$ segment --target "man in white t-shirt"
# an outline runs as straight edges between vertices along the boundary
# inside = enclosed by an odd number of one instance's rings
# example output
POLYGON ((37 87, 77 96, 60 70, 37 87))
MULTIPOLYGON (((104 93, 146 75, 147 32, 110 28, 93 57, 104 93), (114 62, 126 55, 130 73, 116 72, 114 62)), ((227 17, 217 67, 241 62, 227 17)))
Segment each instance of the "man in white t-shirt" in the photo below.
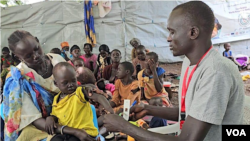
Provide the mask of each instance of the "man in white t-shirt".
POLYGON ((208 141, 218 141, 222 140, 222 133, 221 125, 232 124, 242 124, 244 96, 244 86, 237 68, 232 61, 223 57, 216 50, 212 48, 211 37, 214 25, 214 15, 210 7, 203 2, 199 1, 191 1, 175 7, 168 20, 168 29, 170 34, 167 40, 170 44, 170 48, 173 52, 173 56, 178 56, 185 55, 186 57, 183 62, 180 84, 179 95, 179 108, 175 108, 157 107, 148 105, 136 106, 132 107, 130 116, 131 120, 136 120, 148 115, 164 118, 170 120, 180 121, 181 125, 181 133, 177 136, 172 136, 159 134, 146 131, 130 124, 118 116, 110 114, 106 115, 104 121, 104 126, 111 131, 119 131, 131 136, 137 140, 148 141, 199 141, 203 140, 208 141))

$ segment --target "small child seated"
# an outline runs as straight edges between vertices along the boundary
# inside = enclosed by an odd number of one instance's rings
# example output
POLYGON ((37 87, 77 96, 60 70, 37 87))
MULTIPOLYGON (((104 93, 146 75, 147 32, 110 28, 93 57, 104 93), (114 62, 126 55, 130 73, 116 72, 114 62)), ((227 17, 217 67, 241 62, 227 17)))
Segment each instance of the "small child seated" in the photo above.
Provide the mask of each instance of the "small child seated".
POLYGON ((72 62, 75 68, 76 69, 80 67, 84 67, 84 60, 81 58, 75 58, 72 62))
POLYGON ((231 45, 229 43, 225 43, 224 45, 225 51, 223 52, 223 56, 226 57, 231 60, 234 61, 234 59, 232 55, 232 51, 230 51, 230 49, 231 45))
POLYGON ((145 69, 147 64, 147 61, 145 60, 146 54, 146 50, 144 46, 143 45, 139 45, 136 49, 136 51, 137 55, 135 59, 133 59, 132 64, 133 62, 134 70, 135 70, 133 74, 133 75, 135 78, 138 72, 136 71, 138 70, 145 69))
POLYGON ((141 102, 148 103, 151 98, 156 97, 161 97, 162 99, 163 105, 169 107, 171 106, 171 104, 168 97, 168 94, 163 86, 163 78, 165 71, 163 68, 159 67, 158 66, 158 55, 154 52, 149 52, 146 56, 147 65, 145 69, 141 70, 138 74, 138 79, 141 90, 142 96, 143 101, 141 102))
POLYGON ((130 106, 136 100, 138 105, 139 102, 140 104, 140 98, 141 94, 139 90, 138 81, 133 79, 132 77, 133 71, 134 73, 134 68, 131 62, 123 62, 119 64, 117 74, 117 78, 118 78, 115 83, 115 90, 113 96, 113 97, 110 103, 116 113, 122 112, 121 111, 122 107, 123 108, 125 98, 126 99, 130 99, 130 106))
POLYGON ((77 81, 80 82, 80 85, 91 84, 95 85, 96 81, 95 77, 93 73, 90 69, 83 67, 79 67, 75 69, 77 70, 76 71, 77 81))
POLYGON ((77 138, 81 140, 93 140, 98 134, 98 129, 94 125, 93 118, 94 118, 92 110, 88 99, 93 99, 103 105, 105 109, 113 113, 113 111, 109 104, 109 102, 102 96, 93 92, 92 93, 92 97, 88 95, 88 88, 78 87, 77 84, 76 73, 74 68, 70 64, 66 62, 61 62, 56 65, 53 70, 53 73, 55 84, 61 91, 55 96, 53 101, 52 108, 51 116, 46 118, 46 126, 45 128, 49 134, 53 133, 55 126, 57 135, 52 138, 52 141, 56 140, 60 140, 61 136, 65 134, 65 138, 72 139, 77 138), (58 125, 55 124, 55 121, 58 121, 58 125), (53 129, 50 129, 52 123, 53 129))
MULTIPOLYGON (((158 127, 167 126, 167 120, 161 118, 155 117, 153 117, 150 122, 149 125, 150 128, 154 128, 158 127)), ((162 106, 163 101, 162 103, 162 98, 158 97, 154 97, 150 99, 149 104, 150 105, 154 106, 158 106, 162 107, 163 105, 162 106)))
POLYGON ((110 91, 111 96, 112 96, 115 90, 115 85, 111 83, 110 84, 108 80, 100 79, 96 84, 98 88, 99 89, 103 91, 104 92, 109 94, 110 91))

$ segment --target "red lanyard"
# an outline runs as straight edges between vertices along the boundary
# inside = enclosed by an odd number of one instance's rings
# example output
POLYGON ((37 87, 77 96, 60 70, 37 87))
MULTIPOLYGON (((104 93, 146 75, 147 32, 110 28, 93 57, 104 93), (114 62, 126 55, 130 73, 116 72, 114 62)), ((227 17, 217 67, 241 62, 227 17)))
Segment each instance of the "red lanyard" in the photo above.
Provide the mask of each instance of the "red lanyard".
MULTIPOLYGON (((189 76, 187 84, 186 82, 189 69, 189 67, 187 68, 183 79, 182 89, 181 102, 181 112, 184 113, 185 113, 185 103, 186 93, 189 86, 189 84, 195 71, 199 64, 201 62, 211 49, 212 47, 212 45, 209 49, 202 57, 192 70, 189 76)), ((182 130, 182 124, 183 126, 184 121, 179 122, 181 123, 180 129, 181 128, 182 130)))

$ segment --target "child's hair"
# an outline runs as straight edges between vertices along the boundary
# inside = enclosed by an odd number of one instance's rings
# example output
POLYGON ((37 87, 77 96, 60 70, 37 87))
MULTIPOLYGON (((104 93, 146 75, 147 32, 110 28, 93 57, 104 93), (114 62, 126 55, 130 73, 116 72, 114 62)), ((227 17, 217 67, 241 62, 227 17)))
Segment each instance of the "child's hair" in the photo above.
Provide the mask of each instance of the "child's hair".
POLYGON ((146 50, 145 46, 144 45, 140 45, 136 48, 139 49, 141 49, 144 50, 142 49, 146 50))
POLYGON ((149 56, 153 58, 155 62, 158 62, 158 54, 154 52, 150 52, 145 55, 149 56))
POLYGON ((100 53, 102 49, 103 50, 109 53, 107 54, 111 54, 110 53, 109 47, 105 44, 103 44, 99 47, 99 51, 100 53))
POLYGON ((80 47, 78 45, 74 45, 70 48, 70 52, 71 54, 73 50, 78 49, 80 50, 80 47))
POLYGON ((156 106, 162 106, 162 104, 163 102, 161 97, 152 97, 149 101, 149 105, 156 106))
POLYGON ((59 72, 61 68, 64 67, 69 68, 67 69, 72 69, 74 73, 75 71, 75 70, 72 65, 67 62, 61 62, 57 64, 56 64, 53 69, 53 75, 56 79, 56 77, 58 73, 58 70, 59 72))
MULTIPOLYGON (((102 49, 103 50, 107 52, 109 53, 107 54, 110 54, 109 49, 109 47, 107 45, 103 44, 99 47, 99 51, 100 53, 102 49)), ((111 63, 111 58, 109 57, 108 56, 106 60, 108 65, 112 64, 111 63)), ((100 61, 100 56, 101 56, 99 53, 97 60, 99 64, 101 64, 100 61)))
POLYGON ((2 52, 9 52, 10 54, 10 51, 8 47, 3 47, 2 50, 2 52))
POLYGON ((226 49, 226 46, 231 44, 229 43, 224 43, 224 49, 226 49))
POLYGON ((116 49, 115 49, 111 51, 111 54, 115 51, 119 52, 121 54, 120 50, 116 49))
POLYGON ((98 89, 103 90, 105 92, 106 92, 104 80, 102 79, 101 79, 97 82, 96 86, 97 84, 98 89))
POLYGON ((61 55, 61 50, 58 48, 54 48, 52 49, 51 49, 50 53, 53 53, 61 55))
POLYGON ((81 58, 76 58, 72 60, 73 65, 76 61, 82 61, 84 65, 84 60, 81 58))
POLYGON ((93 49, 91 44, 90 43, 86 43, 85 42, 84 47, 88 45, 89 45, 91 52, 92 50, 93 49))
POLYGON ((132 63, 128 62, 125 61, 125 62, 120 63, 120 65, 123 65, 125 69, 125 70, 129 70, 131 75, 133 75, 134 71, 134 67, 132 63))
POLYGON ((10 50, 14 51, 17 43, 21 40, 22 40, 26 37, 30 36, 35 37, 28 32, 23 30, 17 30, 11 34, 8 39, 8 43, 10 48, 10 50))
POLYGON ((130 43, 133 47, 134 42, 137 42, 139 46, 141 43, 141 42, 138 38, 134 38, 130 40, 130 43))

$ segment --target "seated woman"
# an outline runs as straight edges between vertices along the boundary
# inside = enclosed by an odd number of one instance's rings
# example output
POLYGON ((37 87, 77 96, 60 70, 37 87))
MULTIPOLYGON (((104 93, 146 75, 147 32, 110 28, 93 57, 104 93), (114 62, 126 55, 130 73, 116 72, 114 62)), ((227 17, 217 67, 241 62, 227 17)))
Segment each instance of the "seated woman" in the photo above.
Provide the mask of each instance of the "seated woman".
POLYGON ((75 69, 69 64, 64 62, 61 62, 56 65, 53 70, 53 74, 55 79, 55 84, 61 91, 54 97, 52 111, 51 116, 47 117, 51 120, 46 120, 46 124, 45 127, 48 133, 52 135, 55 133, 57 134, 50 141, 60 141, 58 140, 64 141, 64 139, 75 141, 84 140, 92 140, 97 137, 98 133, 98 129, 94 126, 93 120, 94 116, 89 102, 89 98, 95 100, 101 104, 111 113, 113 113, 113 110, 106 99, 102 96, 98 94, 92 93, 91 98, 88 94, 86 87, 77 87, 77 82, 75 69))
POLYGON ((85 67, 88 68, 93 72, 94 72, 94 70, 96 67, 97 55, 93 54, 92 52, 93 48, 92 50, 92 45, 88 43, 85 43, 84 46, 84 50, 85 54, 83 55, 82 55, 85 60, 85 67))
POLYGON ((84 62, 86 60, 82 57, 84 56, 81 56, 81 51, 79 47, 80 46, 74 45, 70 48, 70 53, 72 54, 73 58, 67 62, 69 63, 73 66, 74 66, 73 61, 71 61, 77 59, 77 58, 81 58, 84 62))
POLYGON ((111 58, 112 64, 105 67, 103 73, 103 77, 104 79, 109 81, 109 82, 114 84, 114 83, 116 79, 116 75, 119 63, 120 63, 121 57, 121 52, 119 50, 115 49, 111 52, 111 58))
POLYGON ((102 78, 103 78, 103 71, 106 65, 107 66, 111 64, 110 54, 109 47, 107 45, 103 44, 99 47, 99 52, 100 52, 97 59, 97 64, 95 69, 94 74, 96 78, 96 80, 98 80, 102 78))
POLYGON ((7 75, 3 93, 4 99, 2 104, 4 110, 3 113, 5 124, 5 136, 6 140, 15 140, 19 141, 36 140, 41 140, 47 137, 47 133, 41 131, 45 131, 45 122, 48 115, 50 114, 52 101, 53 99, 53 94, 58 93, 59 89, 54 85, 54 80, 52 73, 53 66, 60 62, 66 61, 60 56, 56 54, 50 54, 44 55, 38 39, 33 36, 27 31, 18 30, 12 33, 8 39, 9 46, 11 50, 22 62, 16 67, 11 67, 11 72, 7 75))
POLYGON ((163 86, 163 78, 165 71, 163 68, 159 67, 158 66, 158 56, 157 54, 153 52, 149 52, 148 54, 147 52, 146 58, 147 64, 146 69, 144 69, 138 73, 138 78, 139 84, 141 88, 142 95, 142 99, 144 99, 145 100, 141 102, 148 103, 151 98, 156 97, 161 97, 162 99, 163 105, 169 107, 171 106, 171 104, 168 97, 168 94, 163 86))
POLYGON ((118 66, 117 77, 118 79, 116 80, 115 85, 115 89, 112 100, 111 99, 110 105, 115 109, 113 110, 117 113, 119 113, 122 111, 125 99, 130 99, 130 106, 136 100, 138 105, 139 102, 140 104, 140 98, 141 94, 139 90, 139 88, 138 81, 133 79, 132 76, 134 69, 132 63, 128 62, 123 62, 118 66))

